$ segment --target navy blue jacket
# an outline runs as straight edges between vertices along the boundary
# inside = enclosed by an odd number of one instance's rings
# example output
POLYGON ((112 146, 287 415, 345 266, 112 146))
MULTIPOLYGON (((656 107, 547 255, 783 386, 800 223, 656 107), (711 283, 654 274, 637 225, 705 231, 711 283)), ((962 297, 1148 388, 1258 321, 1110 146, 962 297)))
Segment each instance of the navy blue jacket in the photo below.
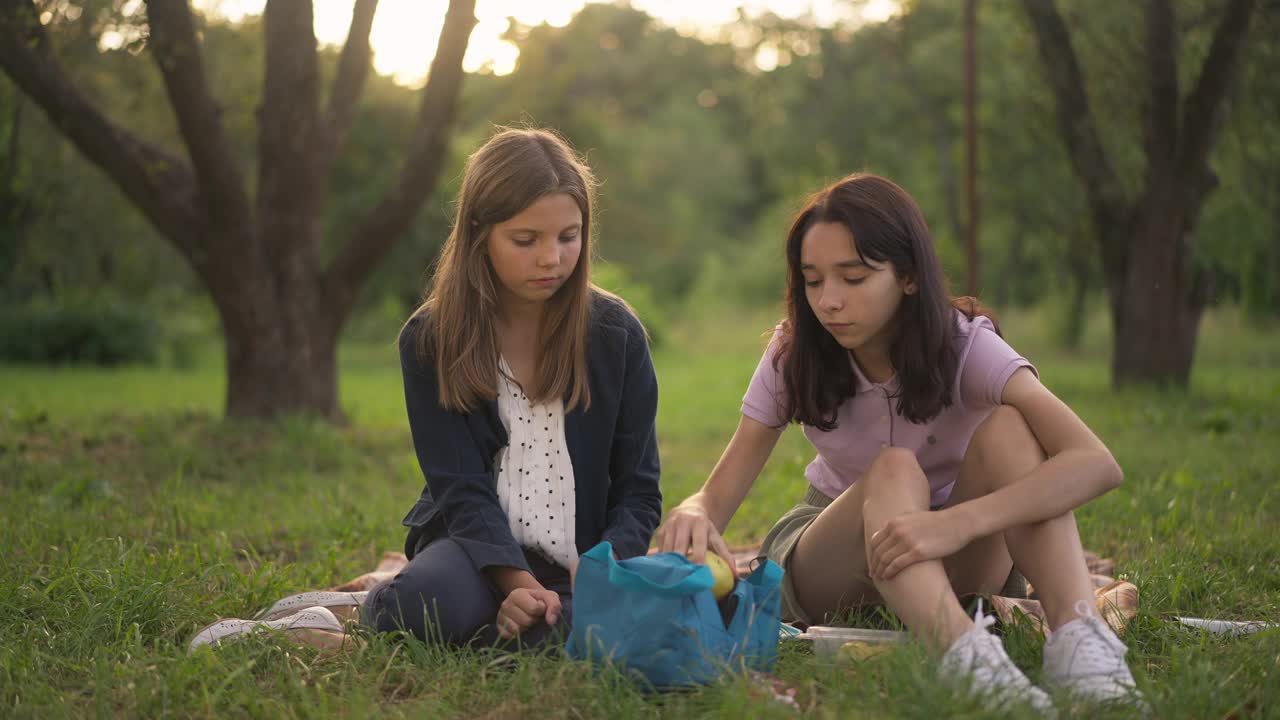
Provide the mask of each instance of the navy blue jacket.
MULTIPOLYGON (((579 554, 607 539, 621 558, 645 554, 660 519, 659 459, 656 435, 657 382, 644 330, 636 318, 618 302, 596 295, 591 304, 586 351, 592 406, 585 413, 580 406, 565 414, 565 441, 574 472, 576 491, 575 538, 579 554)), ((433 363, 418 356, 415 337, 422 318, 413 318, 402 332, 399 341, 408 416, 417 458, 427 482, 421 496, 402 522, 410 528, 404 550, 409 557, 431 540, 447 536, 460 544, 478 571, 490 566, 506 566, 530 570, 521 547, 516 542, 496 493, 495 453, 509 442, 495 401, 487 401, 467 414, 443 409, 439 404, 436 371, 433 363)))

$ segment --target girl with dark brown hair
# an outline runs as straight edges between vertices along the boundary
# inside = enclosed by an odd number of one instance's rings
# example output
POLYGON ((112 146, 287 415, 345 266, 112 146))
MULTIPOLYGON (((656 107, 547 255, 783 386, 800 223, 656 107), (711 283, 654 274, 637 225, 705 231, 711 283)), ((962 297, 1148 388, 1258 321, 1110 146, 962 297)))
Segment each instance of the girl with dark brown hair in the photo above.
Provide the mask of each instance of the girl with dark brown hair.
POLYGON ((798 422, 818 453, 805 472, 809 486, 803 502, 781 518, 764 541, 764 554, 784 567, 783 618, 812 625, 854 607, 887 604, 920 639, 939 652, 943 676, 963 681, 994 704, 1025 703, 1052 713, 1051 701, 1011 661, 997 638, 986 631, 987 618, 967 618, 956 593, 999 591, 1015 567, 1034 583, 1053 631, 1045 648, 1045 681, 1093 700, 1135 698, 1134 681, 1124 661, 1125 648, 1094 610, 1094 596, 1073 514, 1074 509, 1121 484, 1122 472, 1106 447, 1068 407, 1041 384, 1034 368, 1004 341, 993 321, 970 299, 951 300, 929 231, 917 204, 904 190, 882 177, 856 173, 815 194, 795 219, 786 242, 787 310, 747 389, 737 430, 703 488, 672 511, 658 534, 661 550, 688 553, 699 563, 707 549, 728 552, 721 534, 755 481, 787 423, 798 422))

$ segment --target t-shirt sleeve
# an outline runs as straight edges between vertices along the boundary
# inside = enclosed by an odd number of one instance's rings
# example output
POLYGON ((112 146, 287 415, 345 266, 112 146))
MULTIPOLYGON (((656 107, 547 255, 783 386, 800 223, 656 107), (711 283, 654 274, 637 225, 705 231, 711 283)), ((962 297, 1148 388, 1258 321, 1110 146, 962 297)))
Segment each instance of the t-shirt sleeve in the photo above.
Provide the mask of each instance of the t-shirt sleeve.
POLYGON ((781 332, 780 327, 775 332, 756 368, 743 399, 741 411, 743 415, 770 427, 783 428, 789 420, 783 413, 786 402, 785 387, 780 368, 775 369, 774 360, 777 354, 781 332))
POLYGON ((1005 385, 1016 370, 1025 366, 1038 375, 1038 371, 1028 360, 1020 355, 1002 338, 986 324, 975 324, 966 349, 961 361, 959 384, 961 402, 966 408, 975 409, 1000 406, 1005 385))

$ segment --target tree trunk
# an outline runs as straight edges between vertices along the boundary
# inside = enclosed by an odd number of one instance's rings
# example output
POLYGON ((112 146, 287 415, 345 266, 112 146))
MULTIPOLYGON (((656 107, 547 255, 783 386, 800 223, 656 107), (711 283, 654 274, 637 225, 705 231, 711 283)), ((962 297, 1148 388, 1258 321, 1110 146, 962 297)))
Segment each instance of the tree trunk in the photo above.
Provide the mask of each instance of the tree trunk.
POLYGON ((1140 383, 1185 387, 1189 382, 1194 357, 1199 324, 1207 300, 1197 279, 1185 233, 1186 223, 1180 208, 1159 204, 1151 208, 1132 239, 1132 252, 1113 326, 1114 349, 1112 363, 1113 382, 1116 386, 1140 383))
POLYGON ((211 288, 223 327, 227 375, 226 411, 229 416, 265 417, 279 414, 308 413, 336 420, 342 418, 337 391, 336 347, 340 326, 335 317, 321 311, 323 297, 314 276, 297 270, 309 266, 308 247, 301 242, 277 243, 272 259, 275 270, 251 269, 230 276, 226 284, 214 284, 211 288))
POLYGON ((305 412, 337 420, 342 417, 337 394, 336 336, 323 322, 298 323, 285 320, 283 315, 253 318, 223 319, 227 368, 226 412, 231 416, 268 416, 282 413, 305 412))

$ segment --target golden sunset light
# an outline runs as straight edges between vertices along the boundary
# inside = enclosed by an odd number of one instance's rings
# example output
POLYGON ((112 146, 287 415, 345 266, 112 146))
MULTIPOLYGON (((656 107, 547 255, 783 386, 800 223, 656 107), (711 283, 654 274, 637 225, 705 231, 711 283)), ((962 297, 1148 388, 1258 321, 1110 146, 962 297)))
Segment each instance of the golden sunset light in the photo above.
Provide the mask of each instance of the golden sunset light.
MULTIPOLYGON (((751 16, 769 11, 785 17, 811 16, 818 24, 876 22, 886 20, 898 11, 898 0, 868 0, 860 4, 833 0, 750 0, 741 3, 728 0, 702 0, 694 4, 685 0, 632 0, 631 5, 688 34, 707 34, 736 19, 740 10, 751 16)), ((434 51, 447 3, 418 0, 381 0, 369 40, 375 53, 374 66, 378 73, 394 76, 401 83, 415 85, 422 83, 434 51)), ((519 49, 501 38, 511 17, 521 24, 563 26, 587 3, 583 0, 478 0, 476 10, 477 24, 471 36, 463 66, 469 71, 486 71, 505 75, 514 69, 519 49)), ((315 0, 315 32, 321 44, 341 45, 345 40, 352 7, 350 0, 315 0)), ((234 20, 262 12, 263 0, 196 0, 199 7, 234 20)), ((762 69, 768 69, 768 58, 762 58, 762 69)))

